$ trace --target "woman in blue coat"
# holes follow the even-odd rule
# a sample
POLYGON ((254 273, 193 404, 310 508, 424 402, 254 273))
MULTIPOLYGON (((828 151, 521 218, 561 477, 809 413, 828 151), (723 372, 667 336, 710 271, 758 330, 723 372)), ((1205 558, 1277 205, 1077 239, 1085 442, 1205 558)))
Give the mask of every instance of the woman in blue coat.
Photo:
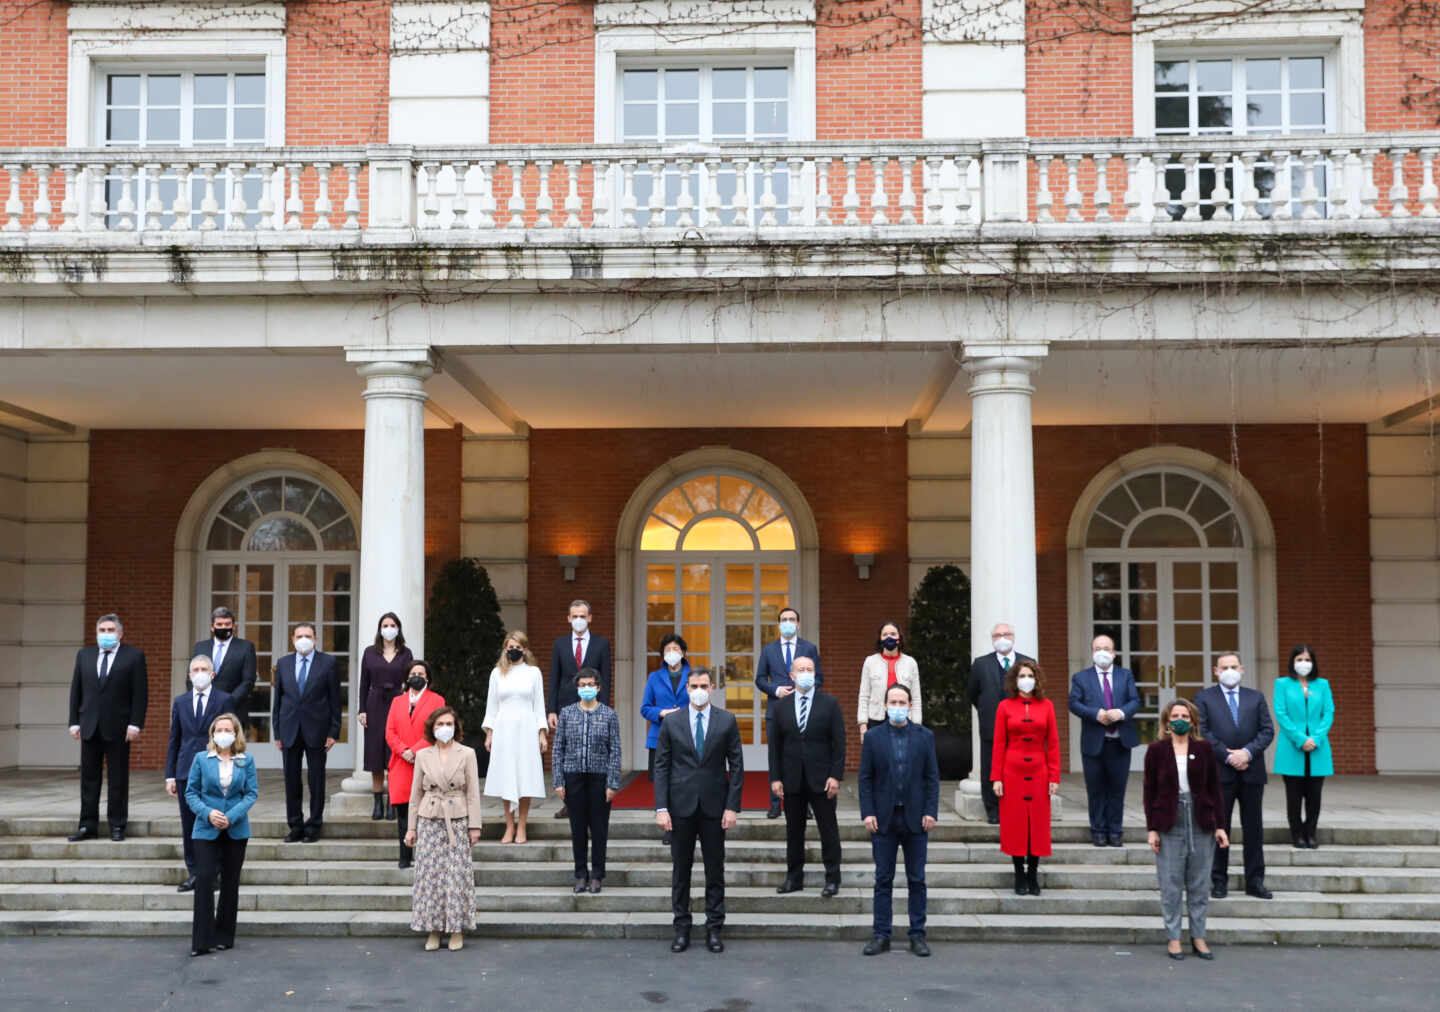
POLYGON ((1334 702, 1328 682, 1318 674, 1314 651, 1304 644, 1292 648, 1288 676, 1276 680, 1273 711, 1279 732, 1276 737, 1274 771, 1283 776, 1286 790, 1287 812, 1293 844, 1296 848, 1317 849, 1316 834, 1324 778, 1335 772, 1328 736, 1334 717, 1334 702))
MULTIPOLYGON (((649 674, 642 699, 641 714, 648 723, 647 739, 649 779, 653 782, 653 769, 661 720, 671 712, 689 705, 687 685, 690 667, 686 655, 688 648, 684 638, 671 632, 662 639, 660 649, 664 665, 649 674)), ((670 843, 671 833, 665 832, 663 839, 666 846, 670 843)))
POLYGON ((196 863, 191 956, 233 948, 236 928, 239 882, 250 831, 247 814, 258 798, 258 777, 253 759, 245 754, 246 743, 237 717, 228 713, 216 717, 211 725, 207 751, 194 760, 186 786, 185 800, 196 816, 192 836, 196 863), (217 913, 214 897, 217 875, 221 884, 217 913))

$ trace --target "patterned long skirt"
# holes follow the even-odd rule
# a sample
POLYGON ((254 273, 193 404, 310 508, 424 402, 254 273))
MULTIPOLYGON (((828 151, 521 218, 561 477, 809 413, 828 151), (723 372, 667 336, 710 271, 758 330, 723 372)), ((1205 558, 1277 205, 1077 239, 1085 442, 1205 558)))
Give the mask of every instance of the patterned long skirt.
POLYGON ((474 874, 467 819, 451 820, 454 839, 452 843, 442 819, 419 818, 415 851, 411 926, 414 931, 449 933, 473 929, 475 925, 474 874))

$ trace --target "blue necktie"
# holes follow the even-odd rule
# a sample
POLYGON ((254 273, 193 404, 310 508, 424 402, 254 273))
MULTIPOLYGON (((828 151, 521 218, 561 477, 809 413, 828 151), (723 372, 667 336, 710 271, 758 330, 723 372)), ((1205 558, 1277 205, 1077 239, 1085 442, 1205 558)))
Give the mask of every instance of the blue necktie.
POLYGON ((1227 694, 1228 705, 1232 716, 1232 720, 1238 728, 1238 698, 1237 693, 1233 690, 1229 690, 1227 694))
POLYGON ((301 665, 299 673, 297 676, 297 684, 300 693, 303 694, 308 676, 308 670, 309 658, 305 657, 301 659, 301 665))
POLYGON ((703 755, 703 750, 705 739, 705 734, 704 717, 703 712, 698 712, 696 717, 695 744, 697 755, 703 755))
POLYGON ((799 728, 802 733, 805 731, 808 720, 808 694, 801 694, 800 699, 799 728))
POLYGON ((222 641, 215 650, 215 656, 213 662, 213 670, 218 673, 223 664, 223 659, 226 647, 222 641))
POLYGON ((785 645, 785 659, 787 674, 788 674, 793 664, 793 644, 787 642, 785 645))

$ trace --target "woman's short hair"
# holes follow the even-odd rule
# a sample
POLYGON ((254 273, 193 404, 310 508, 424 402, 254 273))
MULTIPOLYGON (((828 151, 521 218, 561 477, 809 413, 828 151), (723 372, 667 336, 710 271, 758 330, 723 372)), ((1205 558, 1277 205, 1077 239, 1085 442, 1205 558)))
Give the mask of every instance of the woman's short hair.
POLYGON ((668 633, 662 638, 659 650, 663 658, 665 647, 673 643, 677 645, 681 649, 682 653, 688 653, 688 646, 683 637, 676 633, 668 633))
POLYGON ((504 638, 497 662, 497 666, 501 672, 507 672, 512 665, 507 656, 508 645, 513 639, 524 652, 522 662, 534 666, 535 659, 530 649, 527 635, 521 630, 515 630, 507 633, 504 638))
POLYGON ((598 670, 592 667, 587 666, 578 670, 572 681, 572 685, 578 688, 580 681, 586 679, 594 679, 598 688, 603 689, 603 681, 598 670))
POLYGON ((1318 659, 1314 650, 1306 644, 1297 644, 1291 650, 1287 672, 1288 678, 1299 679, 1294 666, 1297 658, 1303 654, 1308 654, 1312 663, 1311 679, 1320 678, 1318 659))
POLYGON ((886 627, 893 627, 896 631, 898 642, 898 648, 903 654, 905 639, 899 623, 892 621, 885 621, 879 628, 877 632, 876 645, 876 652, 882 652, 884 648, 883 641, 883 632, 886 627))
POLYGON ((235 714, 227 712, 219 715, 212 720, 209 731, 209 737, 207 745, 208 750, 218 751, 214 738, 216 724, 224 719, 230 721, 235 731, 235 740, 231 748, 233 754, 245 753, 246 747, 246 740, 243 726, 235 714))
POLYGON ((463 729, 460 716, 454 708, 447 705, 436 709, 430 713, 425 722, 424 729, 424 734, 426 741, 434 745, 437 741, 434 732, 434 727, 437 719, 447 715, 453 718, 455 726, 454 741, 461 741, 463 737, 463 729))
POLYGON ((1172 709, 1177 706, 1182 706, 1187 710, 1190 727, 1188 737, 1193 740, 1197 740, 1202 737, 1200 728, 1201 720, 1199 711, 1193 702, 1184 698, 1176 698, 1163 709, 1162 733, 1169 733, 1172 709))
POLYGON ((433 673, 431 667, 427 661, 423 659, 415 658, 409 665, 406 670, 406 679, 408 679, 416 667, 421 667, 424 671, 427 684, 433 681, 433 673))
POLYGON ((1043 678, 1038 662, 1030 659, 1018 659, 1005 673, 1004 685, 1008 698, 1018 698, 1020 694, 1018 687, 1019 672, 1023 669, 1031 671, 1035 681, 1035 686, 1030 696, 1037 700, 1046 698, 1043 691, 1043 678))

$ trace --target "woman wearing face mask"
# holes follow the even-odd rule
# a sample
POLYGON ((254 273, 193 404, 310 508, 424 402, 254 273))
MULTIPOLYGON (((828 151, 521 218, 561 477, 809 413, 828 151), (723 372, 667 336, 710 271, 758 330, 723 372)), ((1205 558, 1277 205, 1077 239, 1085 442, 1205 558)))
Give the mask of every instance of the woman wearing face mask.
MULTIPOLYGON (((665 716, 688 705, 687 687, 690 665, 686 655, 688 647, 682 636, 670 632, 662 638, 660 649, 663 665, 648 675, 641 705, 641 716, 647 721, 648 779, 653 783, 655 756, 661 722, 665 716)), ((672 835, 667 831, 663 836, 663 842, 668 846, 672 835)))
POLYGON ((1176 961, 1185 958, 1181 946, 1181 901, 1183 892, 1188 910, 1192 950, 1200 959, 1211 960, 1214 956, 1204 939, 1210 889, 1211 862, 1215 851, 1211 838, 1222 848, 1230 846, 1221 816, 1223 802, 1214 750, 1199 734, 1200 711, 1188 700, 1178 699, 1162 713, 1167 735, 1148 746, 1145 757, 1143 799, 1149 847, 1155 852, 1163 919, 1168 938, 1168 956, 1176 961))
POLYGON ((589 667, 579 669, 574 682, 579 700, 563 708, 558 716, 552 760, 553 786, 567 808, 571 827, 575 874, 573 893, 600 893, 604 877, 610 805, 620 786, 622 763, 620 728, 617 713, 599 700, 599 672, 589 667), (591 853, 587 865, 587 836, 591 853))
POLYGON ((526 634, 516 630, 507 637, 496 666, 491 673, 484 721, 485 747, 490 756, 484 795, 502 798, 506 824, 501 843, 527 843, 527 820, 532 799, 544 799, 545 791, 541 754, 548 748, 548 729, 542 676, 529 649, 526 634))
POLYGON ((387 810, 384 790, 386 769, 391 762, 385 734, 385 728, 392 701, 401 693, 413 660, 411 651, 406 647, 400 620, 392 611, 380 617, 373 645, 366 647, 361 658, 359 694, 361 708, 357 720, 364 733, 364 769, 371 773, 374 803, 371 819, 395 818, 395 813, 387 810))
POLYGON ((999 800, 1001 850, 1013 859, 1016 895, 1041 895, 1038 872, 1039 858, 1051 856, 1051 796, 1059 790, 1060 764, 1057 721, 1053 703, 1044 697, 1038 663, 1024 658, 1012 666, 1005 676, 1007 698, 1001 701, 996 710, 991 769, 999 777, 993 781, 993 790, 999 800))
POLYGON ((196 816, 192 836, 196 860, 196 885, 194 889, 191 956, 232 948, 235 942, 239 883, 250 832, 248 813, 258 798, 258 778, 254 763, 245 753, 246 743, 237 717, 225 712, 210 723, 208 750, 193 761, 185 788, 185 800, 196 816), (217 909, 214 901, 217 877, 220 895, 217 909))
POLYGON ((1317 849, 1316 836, 1324 778, 1335 772, 1327 734, 1334 721, 1334 702, 1328 682, 1317 673, 1314 650, 1303 644, 1292 648, 1287 678, 1276 679, 1273 713, 1280 732, 1276 736, 1274 771, 1284 777, 1288 818, 1293 846, 1302 849, 1317 849))
POLYGON ((410 666, 404 691, 392 701, 385 726, 385 739, 390 752, 389 775, 390 800, 396 816, 399 841, 399 868, 411 868, 414 850, 404 842, 408 829, 408 806, 417 754, 430 745, 424 731, 430 714, 446 705, 444 697, 429 689, 431 670, 426 660, 416 659, 410 666))
POLYGON ((475 926, 473 848, 482 834, 477 753, 460 742, 464 730, 454 709, 446 706, 434 710, 426 720, 425 737, 432 746, 418 753, 408 806, 408 829, 404 843, 415 850, 415 871, 412 892, 412 930, 428 932, 425 951, 438 950, 440 933, 449 933, 448 949, 455 952, 463 947, 463 932, 475 926))
POLYGON ((903 652, 903 637, 896 623, 888 622, 881 626, 877 636, 876 652, 868 657, 863 664, 860 679, 857 717, 862 739, 867 730, 886 723, 885 697, 889 687, 898 684, 905 686, 910 696, 910 722, 921 724, 921 693, 918 666, 914 658, 903 652))

